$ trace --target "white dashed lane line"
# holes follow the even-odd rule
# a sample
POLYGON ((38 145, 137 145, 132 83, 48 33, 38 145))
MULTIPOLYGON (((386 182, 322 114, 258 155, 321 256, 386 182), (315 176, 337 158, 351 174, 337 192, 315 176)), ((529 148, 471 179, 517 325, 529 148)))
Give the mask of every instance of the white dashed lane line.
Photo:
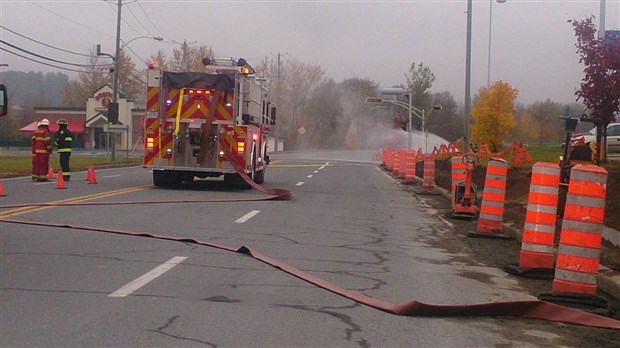
POLYGON ((253 210, 251 211, 235 221, 237 223, 244 223, 259 213, 260 213, 260 210, 253 210))
POLYGON ((107 296, 110 297, 126 297, 171 269, 185 260, 188 257, 180 256, 176 256, 136 279, 114 292, 107 296))
POLYGON ((303 182, 299 182, 295 184, 297 185, 295 186, 301 186, 305 183, 303 182))

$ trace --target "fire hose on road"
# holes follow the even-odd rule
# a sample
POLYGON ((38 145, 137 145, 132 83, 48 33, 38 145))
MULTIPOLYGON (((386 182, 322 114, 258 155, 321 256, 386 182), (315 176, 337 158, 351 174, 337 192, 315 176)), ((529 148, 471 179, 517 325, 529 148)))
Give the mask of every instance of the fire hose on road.
POLYGON ((236 248, 224 245, 189 238, 175 237, 164 235, 67 224, 62 224, 6 219, 0 219, 0 222, 47 227, 64 228, 131 236, 149 238, 194 244, 247 255, 257 260, 314 285, 359 303, 391 314, 403 316, 451 317, 464 316, 507 316, 567 323, 587 326, 620 330, 620 321, 590 313, 538 300, 488 303, 469 305, 431 305, 413 300, 396 305, 364 295, 359 292, 345 289, 302 271, 294 267, 259 253, 246 246, 236 248))
MULTIPOLYGON (((236 248, 220 244, 198 240, 191 238, 175 237, 159 234, 111 229, 97 227, 57 223, 50 223, 0 218, 0 222, 36 226, 72 229, 155 239, 194 244, 246 255, 318 287, 364 305, 392 314, 402 316, 441 317, 486 316, 504 316, 543 320, 603 328, 620 330, 620 321, 610 318, 538 300, 487 303, 468 305, 432 305, 412 300, 395 305, 384 301, 367 296, 359 292, 345 289, 287 264, 264 255, 246 246, 236 248)), ((204 200, 183 200, 148 202, 113 202, 51 203, 3 206, 3 208, 13 208, 31 206, 103 205, 162 203, 215 202, 251 201, 277 199, 284 200, 292 200, 292 192, 281 189, 269 189, 255 183, 247 176, 242 168, 235 168, 241 176, 249 185, 271 196, 263 198, 204 200)))

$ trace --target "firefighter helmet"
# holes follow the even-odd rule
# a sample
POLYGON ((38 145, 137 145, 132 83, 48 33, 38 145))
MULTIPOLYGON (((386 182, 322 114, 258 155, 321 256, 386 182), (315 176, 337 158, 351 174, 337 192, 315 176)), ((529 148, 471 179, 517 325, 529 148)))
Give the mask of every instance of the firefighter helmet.
POLYGON ((63 119, 59 119, 57 122, 58 125, 67 125, 68 123, 68 121, 66 119, 62 118, 63 119))
POLYGON ((50 122, 49 124, 49 120, 44 118, 44 120, 43 118, 40 122, 40 125, 45 126, 49 126, 50 122))

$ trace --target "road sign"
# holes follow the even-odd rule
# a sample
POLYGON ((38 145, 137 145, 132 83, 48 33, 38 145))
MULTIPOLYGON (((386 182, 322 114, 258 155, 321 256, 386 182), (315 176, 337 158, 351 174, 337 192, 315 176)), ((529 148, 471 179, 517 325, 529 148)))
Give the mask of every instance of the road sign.
POLYGON ((104 133, 105 132, 124 132, 128 130, 128 125, 119 125, 107 124, 103 126, 104 133))
POLYGON ((366 100, 367 103, 373 103, 382 104, 383 102, 383 98, 377 97, 367 97, 366 100))

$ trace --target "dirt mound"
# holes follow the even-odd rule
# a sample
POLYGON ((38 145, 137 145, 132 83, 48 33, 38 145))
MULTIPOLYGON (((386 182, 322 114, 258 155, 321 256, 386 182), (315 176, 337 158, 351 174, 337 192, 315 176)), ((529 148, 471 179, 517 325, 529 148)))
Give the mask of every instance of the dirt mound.
MULTIPOLYGON (((518 229, 522 229, 525 219, 531 176, 531 168, 509 168, 507 177, 506 200, 504 208, 504 222, 513 226, 518 229)), ((608 169, 607 195, 606 204, 605 225, 616 230, 620 230, 620 195, 616 193, 620 191, 620 167, 610 167, 608 169)), ((601 251, 600 262, 604 265, 620 272, 620 247, 613 246, 611 243, 604 241, 601 251)), ((437 159, 435 182, 438 186, 450 191, 451 177, 451 159, 437 159)), ((474 171, 472 177, 478 189, 478 196, 481 197, 486 173, 486 167, 477 167, 474 171)), ((562 221, 558 218, 558 225, 556 229, 556 244, 559 239, 562 221)), ((422 177, 422 170, 417 174, 422 177)))

